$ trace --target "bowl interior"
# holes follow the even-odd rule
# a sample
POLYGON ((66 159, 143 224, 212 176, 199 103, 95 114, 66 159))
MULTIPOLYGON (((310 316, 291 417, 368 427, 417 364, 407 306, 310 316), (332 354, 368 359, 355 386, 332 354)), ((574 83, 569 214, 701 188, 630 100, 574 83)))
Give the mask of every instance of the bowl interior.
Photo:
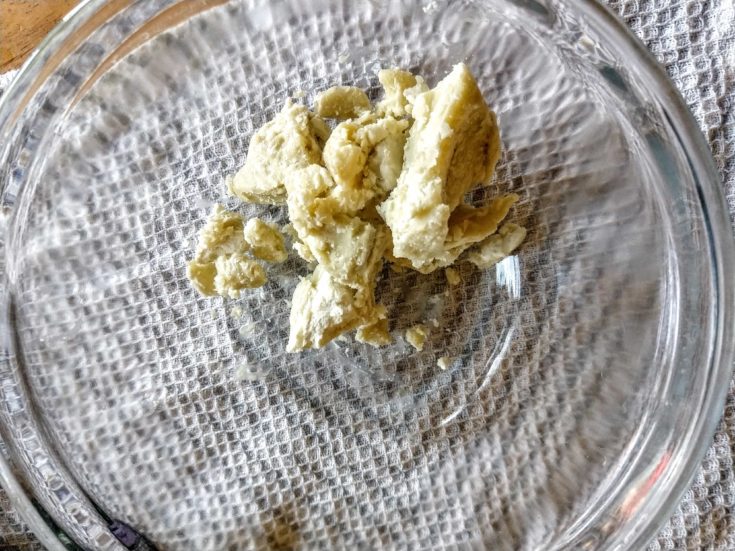
POLYGON ((628 82, 604 41, 567 12, 527 0, 450 3, 315 2, 307 7, 288 1, 257 6, 238 1, 208 10, 150 39, 89 83, 48 144, 15 221, 16 240, 8 252, 18 348, 30 394, 55 450, 82 489, 107 516, 124 521, 163 549, 366 547, 431 548, 481 544, 493 549, 555 549, 579 538, 601 544, 623 529, 638 508, 636 453, 654 440, 653 459, 668 457, 682 420, 661 418, 668 399, 700 392, 699 381, 679 368, 680 362, 706 363, 706 345, 680 343, 680 320, 702 320, 702 340, 712 331, 706 219, 696 203, 686 159, 649 91, 628 82), (224 177, 244 163, 249 137, 292 96, 310 104, 318 91, 335 84, 358 84, 378 98, 377 68, 397 65, 423 75, 433 85, 459 61, 468 62, 499 121, 504 151, 492 186, 475 193, 475 199, 512 191, 523 197, 510 216, 530 231, 518 253, 485 272, 462 264, 460 285, 450 287, 441 271, 427 276, 384 270, 377 297, 388 306, 396 344, 376 349, 345 338, 315 352, 286 354, 290 294, 307 267, 295 256, 271 272, 268 284, 236 301, 200 298, 187 282, 185 270, 197 232, 213 202, 285 224, 283 209, 240 204, 225 196, 224 177), (412 323, 437 320, 425 349, 416 353, 400 336, 412 323), (625 507, 610 508, 625 481, 630 484, 625 507), (436 366, 441 355, 452 359, 447 371, 436 366), (595 511, 607 512, 604 524, 591 518, 595 511))

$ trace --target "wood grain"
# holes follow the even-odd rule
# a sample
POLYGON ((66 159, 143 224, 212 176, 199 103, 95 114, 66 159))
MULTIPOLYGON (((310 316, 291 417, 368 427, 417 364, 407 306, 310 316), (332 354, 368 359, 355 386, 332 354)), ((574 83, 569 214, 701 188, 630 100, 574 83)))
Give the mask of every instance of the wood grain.
POLYGON ((0 73, 19 67, 26 58, 46 35, 71 8, 77 4, 78 0, 0 0, 0 73))

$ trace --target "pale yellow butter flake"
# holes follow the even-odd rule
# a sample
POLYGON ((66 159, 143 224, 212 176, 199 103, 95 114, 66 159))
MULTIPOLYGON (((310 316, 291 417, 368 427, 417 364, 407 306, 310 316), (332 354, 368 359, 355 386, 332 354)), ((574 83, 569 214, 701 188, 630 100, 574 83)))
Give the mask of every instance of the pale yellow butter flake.
POLYGON ((268 262, 277 263, 284 262, 287 258, 288 254, 286 250, 284 238, 281 232, 274 225, 269 224, 258 218, 252 218, 246 223, 243 230, 244 239, 249 246, 252 253, 255 257, 268 262))
POLYGON ((368 277, 378 268, 389 241, 386 229, 382 226, 375 226, 371 223, 348 213, 341 202, 335 199, 332 193, 336 185, 326 168, 315 165, 311 166, 293 173, 287 180, 288 198, 287 202, 290 219, 297 237, 294 247, 305 260, 323 263, 331 273, 341 281, 353 280, 358 277, 356 270, 368 277))
POLYGON ((214 204, 209 217, 199 232, 196 250, 196 259, 201 262, 210 262, 220 255, 246 251, 248 247, 243 235, 244 219, 239 213, 228 211, 220 204, 214 204))
POLYGON ((363 177, 370 182, 370 187, 376 191, 374 200, 381 201, 396 187, 403 163, 403 158, 406 136, 404 132, 388 135, 383 141, 378 143, 368 157, 363 177))
POLYGON ((299 240, 298 234, 292 223, 289 223, 283 226, 283 233, 289 236, 292 240, 292 247, 303 260, 310 264, 315 263, 316 260, 309 249, 299 240))
POLYGON ((384 228, 375 226, 356 217, 337 217, 333 223, 322 228, 314 229, 301 237, 319 264, 340 282, 356 288, 372 286, 383 261, 383 255, 388 245, 388 236, 384 228))
POLYGON ((320 93, 317 97, 315 103, 315 110, 320 116, 325 118, 346 119, 354 118, 371 109, 371 104, 367 95, 361 88, 350 86, 335 86, 320 93))
POLYGON ((341 204, 339 208, 344 211, 355 213, 365 206, 373 195, 373 191, 363 186, 362 175, 369 153, 368 148, 363 146, 357 132, 361 121, 346 121, 338 125, 333 131, 326 143, 323 157, 324 163, 336 185, 332 188, 331 193, 341 204))
POLYGON ((417 82, 416 76, 409 72, 401 69, 391 68, 393 69, 383 69, 378 72, 378 79, 384 90, 384 99, 378 103, 377 109, 383 113, 397 117, 401 117, 407 114, 406 108, 408 102, 404 94, 406 90, 410 89, 416 86, 417 82))
POLYGON ((328 271, 321 266, 317 266, 312 274, 302 279, 294 292, 290 317, 290 332, 287 350, 293 352, 311 348, 319 348, 340 335, 363 325, 373 323, 374 298, 364 295, 364 290, 359 290, 340 283, 330 275, 328 271))
POLYGON ((408 343, 418 351, 422 351, 429 334, 428 328, 423 324, 417 324, 406 330, 405 338, 408 343))
POLYGON ((526 236, 526 229, 514 223, 505 223, 499 230, 497 234, 492 235, 469 252, 467 259, 470 262, 481 268, 488 268, 501 261, 515 251, 522 243, 526 236))
POLYGON ((403 70, 402 69, 384 69, 378 72, 378 78, 384 90, 384 98, 377 104, 376 108, 380 112, 397 117, 402 117, 411 114, 417 96, 429 90, 429 88, 422 77, 403 70))
POLYGON ((217 295, 233 298, 239 298, 243 290, 260 287, 266 283, 267 277, 262 265, 241 253, 236 253, 229 255, 219 256, 215 261, 216 275, 214 279, 214 287, 217 295))
POLYGON ((437 366, 442 370, 446 370, 450 367, 453 362, 453 358, 446 356, 441 356, 437 361, 437 366))
POLYGON ((445 270, 445 276, 447 281, 450 286, 455 286, 461 284, 461 278, 459 273, 456 269, 447 267, 445 270))
POLYGON ((467 205, 461 205, 455 209, 450 217, 448 234, 445 243, 446 249, 462 252, 469 246, 482 240, 496 232, 499 225, 505 219, 513 205, 517 202, 518 198, 517 194, 509 194, 494 199, 484 207, 474 207, 467 205))
POLYGON ((201 294, 209 296, 218 295, 233 298, 239 297, 242 290, 262 286, 267 280, 263 267, 247 255, 251 248, 244 238, 244 220, 240 214, 225 210, 221 205, 215 205, 208 220, 200 231, 196 251, 196 257, 187 265, 187 275, 193 285, 201 294))
POLYGON ((393 341, 389 331, 389 321, 387 317, 387 312, 385 306, 381 305, 376 305, 374 313, 375 321, 367 325, 360 326, 357 330, 355 337, 357 341, 377 347, 391 344, 393 341))
POLYGON ((212 296, 217 294, 214 283, 216 275, 216 268, 213 262, 199 262, 195 260, 188 263, 187 268, 187 276, 195 289, 204 296, 212 296))
POLYGON ((321 227, 331 222, 335 211, 334 202, 329 197, 329 193, 335 184, 329 172, 325 167, 314 164, 301 169, 296 169, 287 176, 286 180, 288 215, 296 236, 300 239, 309 232, 310 228, 321 227))
POLYGON ((416 75, 416 84, 412 87, 405 90, 403 94, 407 102, 405 106, 405 109, 408 115, 412 114, 413 107, 418 96, 429 90, 429 87, 421 76, 416 75))
POLYGON ((299 241, 293 241, 293 248, 302 259, 306 262, 310 264, 316 263, 316 259, 309 247, 299 241))

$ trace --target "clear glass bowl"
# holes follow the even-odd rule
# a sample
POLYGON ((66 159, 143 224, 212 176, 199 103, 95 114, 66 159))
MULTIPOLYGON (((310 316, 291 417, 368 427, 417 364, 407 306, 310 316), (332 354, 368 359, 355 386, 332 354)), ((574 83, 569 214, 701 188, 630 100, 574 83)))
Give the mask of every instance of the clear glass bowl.
MULTIPOLYGON (((0 467, 3 485, 46 545, 59 547, 67 536, 84 548, 121 549, 142 537, 159 549, 338 548, 640 549, 670 513, 694 473, 720 414, 732 367, 733 293, 723 277, 733 271, 733 238, 709 153, 682 101, 643 47, 603 8, 586 0, 368 1, 261 2, 89 0, 67 17, 26 65, 0 105, 0 183, 2 204, 2 358, 0 369, 0 415, 7 454, 0 467), (523 197, 511 216, 530 230, 519 253, 484 273, 462 266, 462 285, 448 288, 443 275, 385 274, 378 293, 390 310, 396 344, 379 350, 343 340, 314 353, 285 354, 290 292, 305 268, 294 258, 263 288, 235 302, 200 298, 185 280, 185 264, 209 204, 224 199, 223 179, 243 162, 250 134, 291 95, 311 101, 316 91, 344 82, 378 91, 375 69, 397 64, 437 81, 457 61, 467 61, 499 119, 504 149, 492 192, 512 190, 523 197), (414 352, 399 335, 410 323, 437 318, 425 351, 414 352), (446 372, 435 366, 440 355, 453 359, 446 372)), ((284 219, 278 209, 237 205, 242 212, 284 219)))

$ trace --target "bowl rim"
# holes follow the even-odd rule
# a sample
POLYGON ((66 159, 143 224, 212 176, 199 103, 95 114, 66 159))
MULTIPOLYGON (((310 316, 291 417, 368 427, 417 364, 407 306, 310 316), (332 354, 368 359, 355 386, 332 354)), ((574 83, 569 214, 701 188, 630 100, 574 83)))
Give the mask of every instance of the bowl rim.
MULTIPOLYGON (((692 417, 688 439, 681 446, 679 461, 671 461, 677 470, 653 487, 642 505, 630 539, 612 541, 633 549, 644 548, 672 515, 692 481, 711 443, 724 406, 733 372, 733 359, 735 352, 735 287, 727 284, 726 274, 735 269, 735 238, 720 175, 714 163, 710 149, 698 124, 663 67, 627 24, 598 0, 534 0, 543 4, 564 5, 590 19, 617 39, 616 47, 634 56, 640 63, 640 71, 636 74, 659 99, 664 100, 660 106, 669 119, 690 165, 704 218, 712 253, 712 277, 715 313, 710 361, 698 415, 692 417)), ((81 0, 46 36, 21 67, 0 100, 0 158, 4 158, 12 140, 14 124, 25 109, 29 97, 48 75, 45 71, 47 63, 52 60, 59 48, 110 3, 116 13, 140 0, 81 0)), ((44 546, 53 550, 66 548, 52 524, 44 518, 23 488, 5 456, 0 453, 0 483, 12 504, 44 546)))
POLYGON ((735 286, 728 285, 726 275, 735 268, 735 237, 720 174, 714 162, 711 151, 698 124, 675 85, 653 54, 620 17, 596 0, 551 0, 556 3, 562 1, 581 8, 584 14, 591 19, 595 19, 617 38, 616 47, 637 57, 644 69, 635 75, 663 101, 660 106, 674 130, 689 163, 700 202, 712 254, 711 262, 716 314, 713 326, 714 333, 706 381, 704 387, 705 394, 688 433, 693 437, 683 443, 679 458, 671 456, 667 465, 678 465, 679 469, 675 476, 664 477, 669 484, 665 487, 654 487, 638 513, 638 521, 633 527, 631 540, 616 542, 630 549, 644 549, 671 517, 691 484, 710 446, 722 415, 734 370, 735 336, 735 286))

